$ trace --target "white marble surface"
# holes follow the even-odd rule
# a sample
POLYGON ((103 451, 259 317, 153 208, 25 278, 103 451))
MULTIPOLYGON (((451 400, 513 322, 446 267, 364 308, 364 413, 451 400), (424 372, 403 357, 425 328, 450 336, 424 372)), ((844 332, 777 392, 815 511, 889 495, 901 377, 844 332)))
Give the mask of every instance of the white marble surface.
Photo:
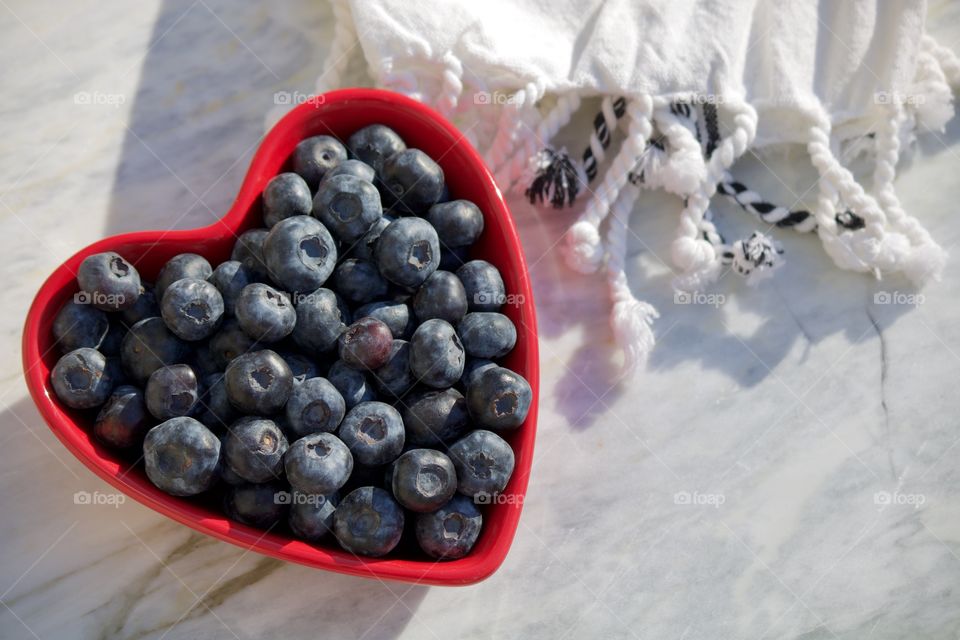
MULTIPOLYGON (((960 629, 960 396, 955 389, 960 353, 960 278, 955 261, 918 306, 873 304, 875 291, 911 291, 900 280, 880 283, 832 268, 815 240, 781 234, 789 261, 773 282, 750 290, 730 276, 715 288, 724 305, 674 305, 664 260, 678 202, 665 197, 646 197, 632 223, 631 276, 634 290, 660 307, 659 344, 646 374, 614 385, 616 360, 599 281, 566 272, 553 246, 571 216, 515 205, 533 276, 542 331, 543 388, 537 453, 525 511, 513 549, 500 571, 479 586, 451 589, 381 583, 283 564, 194 533, 130 501, 118 506, 73 504, 74 491, 111 492, 57 443, 28 398, 20 371, 18 338, 27 306, 43 278, 69 254, 103 235, 131 229, 200 226, 227 209, 258 139, 275 90, 310 90, 329 46, 329 7, 319 3, 283 3, 279 9, 215 0, 163 2, 0 0, 0 273, 0 358, 9 365, 0 380, 0 638, 502 637, 507 638, 956 638, 960 629), (75 104, 77 92, 89 92, 93 105, 75 104), (697 504, 676 504, 683 491, 697 504), (877 493, 898 497, 878 506, 877 493)), ((928 139, 898 183, 902 198, 955 253, 960 234, 956 203, 960 200, 960 122, 928 139)), ((736 171, 786 201, 804 193, 814 181, 799 155, 786 154, 741 162, 736 171)), ((945 1, 933 4, 930 29, 946 44, 960 47, 960 9, 945 1)), ((723 225, 746 230, 752 222, 724 204, 717 209, 723 225)))

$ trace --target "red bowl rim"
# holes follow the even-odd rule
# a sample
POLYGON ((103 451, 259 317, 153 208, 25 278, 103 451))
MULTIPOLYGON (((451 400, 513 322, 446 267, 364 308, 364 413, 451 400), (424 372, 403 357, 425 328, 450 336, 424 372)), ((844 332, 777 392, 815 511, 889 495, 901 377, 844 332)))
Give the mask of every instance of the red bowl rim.
POLYGON ((137 244, 156 240, 157 231, 140 231, 109 237, 85 247, 63 263, 45 280, 31 305, 25 323, 22 344, 24 374, 28 389, 39 411, 53 433, 84 465, 105 481, 151 509, 194 529, 240 547, 284 560, 341 573, 379 579, 438 585, 469 585, 489 577, 503 563, 516 532, 532 464, 539 394, 539 365, 535 307, 526 262, 515 224, 503 197, 484 161, 454 125, 430 108, 403 95, 377 89, 355 88, 334 91, 295 107, 268 132, 254 155, 232 206, 222 218, 203 228, 162 232, 168 240, 198 241, 220 225, 235 229, 244 221, 250 200, 260 195, 252 177, 287 129, 310 116, 311 110, 342 101, 380 102, 433 121, 461 146, 484 189, 489 192, 504 231, 503 241, 520 262, 519 293, 524 296, 523 325, 517 330, 528 343, 523 367, 533 391, 533 403, 515 445, 517 471, 508 489, 515 498, 511 503, 496 506, 505 510, 499 536, 485 554, 471 554, 459 560, 441 562, 367 558, 291 540, 279 544, 260 530, 221 518, 210 518, 202 507, 164 494, 158 489, 134 484, 121 474, 121 465, 92 459, 84 430, 59 405, 48 389, 46 377, 38 365, 45 354, 40 353, 40 315, 73 276, 77 267, 85 256, 123 244, 137 244))

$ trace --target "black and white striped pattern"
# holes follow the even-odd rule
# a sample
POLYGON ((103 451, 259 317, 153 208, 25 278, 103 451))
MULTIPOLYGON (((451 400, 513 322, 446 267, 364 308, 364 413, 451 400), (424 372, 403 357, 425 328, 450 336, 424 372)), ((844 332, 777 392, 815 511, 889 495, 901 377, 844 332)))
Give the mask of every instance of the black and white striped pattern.
POLYGON ((604 153, 609 147, 611 140, 611 132, 616 128, 618 119, 624 115, 626 107, 626 99, 621 97, 611 102, 609 98, 603 99, 601 111, 597 113, 594 119, 589 145, 583 153, 582 160, 583 167, 588 183, 597 177, 598 163, 603 161, 604 153))

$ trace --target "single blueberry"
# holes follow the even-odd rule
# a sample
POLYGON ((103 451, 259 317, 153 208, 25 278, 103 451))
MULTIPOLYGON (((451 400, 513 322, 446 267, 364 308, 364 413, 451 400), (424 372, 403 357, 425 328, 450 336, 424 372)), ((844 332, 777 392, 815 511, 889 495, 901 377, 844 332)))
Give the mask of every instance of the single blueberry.
POLYGON ((339 336, 345 331, 350 319, 349 312, 344 302, 332 290, 321 288, 308 294, 295 296, 296 310, 296 322, 292 335, 293 341, 313 357, 319 357, 330 351, 337 343, 339 336))
POLYGON ((141 289, 136 301, 132 306, 122 310, 119 313, 120 319, 128 328, 140 321, 150 317, 160 317, 160 312, 159 301, 156 295, 154 286, 152 284, 141 282, 141 289))
POLYGON ((291 530, 296 537, 311 542, 317 542, 326 537, 333 529, 333 515, 340 500, 339 493, 335 492, 329 495, 304 493, 294 490, 291 496, 291 503, 288 521, 291 530))
POLYGON ((209 262, 202 256, 191 253, 183 253, 173 257, 162 267, 158 275, 155 286, 156 295, 161 302, 167 288, 178 280, 187 279, 205 280, 211 276, 213 271, 209 262))
POLYGON ((100 406, 109 398, 115 383, 114 379, 107 366, 107 360, 99 351, 89 348, 79 348, 64 355, 57 361, 50 374, 51 383, 58 398, 69 407, 77 409, 88 409, 100 406))
POLYGON ((435 318, 441 319, 455 325, 463 319, 468 307, 465 289, 457 276, 450 272, 437 270, 427 279, 413 297, 412 307, 417 318, 420 322, 435 318))
POLYGON ((469 413, 474 422, 481 426, 492 429, 511 429, 520 426, 526 418, 532 402, 532 391, 528 382, 520 375, 503 367, 488 368, 475 376, 466 389, 466 398, 469 413))
POLYGON ((147 408, 154 417, 161 421, 176 417, 191 415, 199 399, 199 388, 197 379, 193 369, 187 365, 179 364, 162 367, 153 372, 147 381, 144 394, 147 408))
POLYGON ((140 296, 141 286, 140 277, 136 269, 116 252, 105 252, 87 256, 81 263, 76 274, 81 292, 77 297, 78 301, 83 301, 105 311, 118 311, 132 307, 140 296))
POLYGON ((110 328, 110 322, 106 313, 90 304, 81 304, 74 301, 68 301, 60 310, 54 320, 52 329, 54 337, 62 353, 66 353, 79 348, 99 348, 104 341, 110 328))
POLYGON ((462 494, 475 499, 482 496, 488 499, 504 489, 513 472, 515 462, 513 450, 507 442, 493 432, 484 430, 475 430, 455 443, 447 450, 456 470, 458 485, 457 490, 462 494))
POLYGON ((470 552, 479 536, 482 526, 482 514, 470 498, 457 494, 450 501, 434 512, 417 515, 415 529, 418 543, 422 550, 432 558, 446 560, 462 558, 470 552))
POLYGON ((283 470, 283 458, 288 448, 288 442, 284 434, 273 420, 251 416, 247 416, 239 419, 230 426, 224 441, 224 458, 229 468, 240 477, 250 482, 265 482, 281 477, 283 470))
POLYGON ((465 358, 464 348, 452 325, 444 320, 432 319, 421 324, 415 331, 410 341, 410 368, 416 379, 420 382, 434 388, 447 388, 456 383, 462 375, 465 358))
POLYGON ((264 258, 263 247, 269 230, 261 228, 254 228, 246 231, 239 236, 232 249, 231 260, 240 262, 244 266, 255 281, 266 281, 270 275, 264 258))
POLYGON ((296 321, 296 312, 288 294, 261 283, 253 283, 244 288, 236 303, 235 312, 240 326, 250 337, 259 342, 269 343, 276 342, 287 336, 293 331, 296 321))
POLYGON ((495 312, 471 312, 466 314, 458 326, 457 330, 467 354, 473 357, 484 358, 499 358, 510 352, 515 345, 517 337, 516 329, 512 321, 505 315, 495 312))
POLYGON ((464 434, 469 425, 466 401, 463 395, 454 388, 440 390, 423 390, 412 394, 405 400, 402 412, 403 421, 406 427, 407 442, 412 445, 427 447, 449 446, 464 434))
POLYGON ((289 172, 277 175, 268 182, 263 194, 263 217, 265 226, 271 228, 281 220, 298 215, 310 215, 312 208, 312 196, 310 188, 302 177, 295 173, 289 172))
POLYGON ((344 399, 346 410, 351 409, 359 403, 376 399, 376 395, 373 388, 369 383, 364 372, 352 368, 342 361, 338 360, 331 367, 326 378, 335 386, 344 399))
POLYGON ((401 505, 410 510, 420 513, 430 512, 439 508, 453 496, 457 489, 457 476, 453 463, 449 457, 439 451, 428 449, 414 449, 404 453, 397 459, 392 476, 392 487, 393 495, 401 505))
POLYGON ((200 422, 190 417, 176 417, 155 426, 146 435, 143 446, 146 474, 153 484, 170 495, 185 496, 198 494, 209 488, 216 481, 220 455, 220 440, 200 422))
POLYGON ((237 411, 229 401, 226 390, 225 377, 224 373, 215 373, 204 377, 202 387, 202 392, 198 403, 200 407, 199 420, 214 432, 223 432, 238 418, 237 411))
POLYGON ((224 312, 224 304, 222 296, 214 285, 205 280, 187 278, 175 281, 166 288, 161 300, 161 315, 171 332, 183 340, 192 341, 201 340, 213 334, 219 326, 224 312))
POLYGON ((236 317, 230 317, 225 320, 220 328, 210 339, 208 345, 209 355, 216 369, 220 371, 225 370, 232 360, 248 352, 259 349, 258 343, 249 336, 241 327, 236 317))
POLYGON ((101 442, 112 447, 124 449, 141 445, 144 437, 154 422, 146 407, 143 392, 137 387, 130 385, 123 385, 115 388, 96 418, 94 426, 94 436, 101 442))
POLYGON ((325 173, 347 159, 347 152, 343 145, 336 139, 329 136, 321 135, 308 138, 302 141, 296 146, 293 156, 293 170, 303 178, 312 190, 316 190, 325 173))
POLYGON ((139 384, 143 384, 152 373, 160 367, 181 362, 186 358, 189 350, 187 344, 170 332, 161 317, 151 317, 138 322, 130 328, 121 345, 121 359, 124 370, 139 384))
POLYGON ((285 407, 288 430, 298 438, 317 432, 334 432, 344 417, 346 410, 344 398, 330 381, 321 377, 313 377, 295 386, 285 407))
POLYGON ((470 311, 484 311, 493 312, 498 311, 506 300, 505 286, 498 269, 488 262, 481 260, 472 260, 456 270, 456 274, 461 281, 465 289, 470 311))
POLYGON ((409 358, 410 350, 409 343, 404 340, 394 339, 391 344, 390 354, 386 362, 372 373, 375 385, 379 392, 389 398, 402 398, 415 383, 414 379, 409 367, 409 358))
POLYGON ((388 225, 382 232, 377 242, 375 254, 381 274, 388 280, 403 287, 412 288, 420 286, 439 266, 440 252, 439 240, 435 231, 429 223, 421 218, 409 217, 398 219, 388 225))
POLYGON ((334 514, 334 533, 340 545, 346 550, 356 554, 375 557, 385 555, 396 547, 402 536, 404 525, 404 511, 386 490, 375 487, 361 487, 353 491, 341 500, 334 514))
POLYGON ((425 214, 431 206, 438 202, 442 195, 444 186, 444 173, 441 167, 425 153, 416 149, 407 149, 389 156, 386 160, 380 173, 384 191, 384 201, 393 209, 407 215, 418 215, 425 214))
POLYGON ((339 357, 347 365, 356 369, 374 370, 385 364, 390 357, 393 339, 392 333, 386 324, 372 317, 363 317, 352 324, 339 336, 339 357))
POLYGON ((272 281, 285 290, 293 292, 308 292, 316 289, 324 284, 333 271, 337 261, 337 249, 333 239, 326 227, 320 221, 308 216, 295 216, 278 222, 271 230, 263 244, 263 253, 272 281))
POLYGON ((267 483, 265 484, 243 484, 230 487, 224 495, 224 510, 228 517, 239 522, 261 529, 270 530, 285 519, 289 508, 288 501, 289 494, 284 486, 278 483, 267 483))
POLYGON ((394 338, 407 340, 412 334, 417 324, 415 316, 411 312, 410 306, 404 302, 396 301, 378 301, 361 306, 354 312, 354 318, 372 317, 383 322, 389 327, 394 338))
POLYGON ((312 215, 323 223, 338 240, 349 245, 360 240, 382 215, 382 209, 379 192, 371 183, 351 175, 339 175, 325 179, 314 197, 312 215))
POLYGON ((348 258, 340 263, 336 268, 332 277, 333 288, 351 304, 364 304, 383 297, 387 294, 389 285, 381 275, 376 265, 370 261, 348 258))
POLYGON ((241 412, 256 415, 270 415, 278 413, 284 406, 293 388, 292 373, 288 365, 278 354, 270 350, 262 350, 243 354, 234 359, 227 368, 225 373, 227 394, 230 401, 241 412))
POLYGON ((466 200, 454 200, 433 205, 429 210, 426 218, 435 228, 442 244, 447 247, 453 248, 471 245, 479 238, 484 228, 484 216, 475 204, 466 200))
POLYGON ((223 299, 225 314, 230 315, 234 314, 235 304, 243 289, 248 285, 256 281, 255 275, 239 261, 231 260, 219 264, 207 280, 216 287, 223 299))
POLYGON ((382 465, 391 462, 400 455, 404 444, 404 424, 399 412, 391 406, 382 402, 374 401, 359 403, 347 413, 340 425, 338 432, 339 437, 350 450, 356 463, 371 466, 382 465))
POLYGON ((406 149, 405 143, 397 133, 385 125, 379 124, 374 124, 363 128, 351 135, 346 144, 353 156, 370 166, 377 172, 381 172, 387 158, 406 149))
POLYGON ((302 437, 291 444, 284 458, 284 467, 288 481, 295 489, 308 493, 329 494, 341 488, 349 478, 354 465, 352 455, 346 445, 332 433, 321 432, 302 437))

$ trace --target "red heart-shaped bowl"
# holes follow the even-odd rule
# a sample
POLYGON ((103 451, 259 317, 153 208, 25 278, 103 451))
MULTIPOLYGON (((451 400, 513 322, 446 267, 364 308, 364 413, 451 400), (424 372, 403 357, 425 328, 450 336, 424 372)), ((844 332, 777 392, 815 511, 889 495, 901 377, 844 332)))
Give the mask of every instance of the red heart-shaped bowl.
POLYGON ((76 457, 104 480, 143 504, 191 528, 245 548, 280 559, 347 574, 436 585, 463 585, 480 581, 493 573, 505 558, 517 528, 532 461, 538 401, 538 344, 535 314, 528 272, 514 223, 500 191, 478 154, 455 127, 424 105, 397 94, 371 89, 348 89, 329 93, 296 107, 267 134, 254 157, 233 206, 223 218, 210 226, 194 230, 138 232, 107 238, 80 251, 58 268, 43 284, 27 315, 23 339, 24 374, 32 397, 51 430, 76 457), (438 563, 413 554, 381 559, 359 557, 338 548, 335 541, 315 546, 281 534, 269 533, 228 520, 211 500, 177 498, 160 491, 147 478, 142 468, 95 441, 90 434, 93 416, 68 409, 58 401, 49 382, 49 373, 59 355, 51 331, 55 314, 78 289, 74 276, 81 261, 90 254, 113 250, 133 263, 145 279, 153 281, 164 262, 182 252, 199 253, 215 264, 228 259, 237 234, 261 224, 261 193, 271 178, 289 167, 289 158, 297 143, 308 136, 327 134, 343 140, 361 127, 378 122, 395 129, 410 146, 423 150, 442 166, 452 195, 475 202, 485 215, 485 230, 470 257, 487 259, 501 270, 507 291, 519 303, 503 307, 518 329, 517 343, 503 364, 523 375, 533 388, 533 403, 524 425, 506 436, 516 454, 516 470, 502 495, 485 509, 483 530, 472 552, 462 559, 438 563))

